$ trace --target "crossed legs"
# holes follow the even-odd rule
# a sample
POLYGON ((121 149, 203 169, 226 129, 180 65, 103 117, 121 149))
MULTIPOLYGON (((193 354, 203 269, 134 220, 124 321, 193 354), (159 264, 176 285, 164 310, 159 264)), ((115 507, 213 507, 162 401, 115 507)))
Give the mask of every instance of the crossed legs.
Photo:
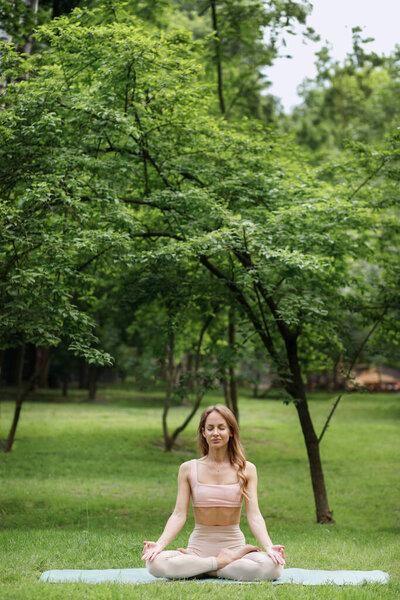
POLYGON ((222 578, 244 581, 261 580, 275 580, 283 573, 283 567, 274 563, 270 557, 264 552, 251 552, 240 558, 235 560, 221 569, 217 570, 217 577, 222 578))
POLYGON ((202 557, 192 554, 175 551, 163 551, 152 561, 146 561, 147 568, 151 574, 157 577, 165 577, 173 579, 187 578, 203 574, 214 574, 218 577, 243 581, 260 580, 273 580, 278 578, 283 571, 283 567, 274 563, 265 552, 249 551, 242 556, 227 563, 229 559, 223 551, 217 556, 202 557))

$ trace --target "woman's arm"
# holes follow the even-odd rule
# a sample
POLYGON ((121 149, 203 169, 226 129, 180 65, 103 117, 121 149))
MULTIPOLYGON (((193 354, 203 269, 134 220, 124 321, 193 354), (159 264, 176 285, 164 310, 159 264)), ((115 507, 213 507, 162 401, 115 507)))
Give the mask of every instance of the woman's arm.
POLYGON ((284 546, 278 545, 273 545, 267 531, 265 521, 260 512, 258 504, 257 483, 257 474, 256 467, 251 463, 247 462, 246 467, 246 474, 248 481, 246 490, 249 498, 245 498, 245 502, 247 518, 251 531, 261 545, 276 564, 285 564, 284 557, 284 546))
POLYGON ((190 465, 187 461, 180 466, 178 477, 178 487, 176 503, 174 510, 166 524, 163 532, 157 542, 144 541, 144 548, 142 558, 144 560, 153 560, 176 536, 182 528, 186 521, 188 508, 190 497, 190 490, 189 477, 190 465))

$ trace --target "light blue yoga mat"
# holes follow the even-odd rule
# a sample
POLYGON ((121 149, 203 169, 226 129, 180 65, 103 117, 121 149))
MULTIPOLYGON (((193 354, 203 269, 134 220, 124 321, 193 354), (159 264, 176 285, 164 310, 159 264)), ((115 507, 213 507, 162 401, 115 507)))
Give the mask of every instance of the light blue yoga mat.
MULTIPOLYGON (((365 571, 357 571, 345 570, 339 571, 317 570, 311 570, 296 568, 287 568, 280 578, 271 583, 276 584, 292 583, 306 585, 322 585, 326 584, 347 585, 358 585, 364 583, 388 583, 389 575, 381 570, 365 571)), ((43 582, 72 582, 99 583, 110 582, 136 584, 143 584, 158 581, 164 581, 169 582, 174 580, 153 577, 145 568, 133 568, 128 569, 84 570, 52 570, 44 572, 39 579, 43 582)), ((245 582, 214 578, 190 579, 196 582, 212 581, 218 583, 261 583, 259 582, 245 582)))

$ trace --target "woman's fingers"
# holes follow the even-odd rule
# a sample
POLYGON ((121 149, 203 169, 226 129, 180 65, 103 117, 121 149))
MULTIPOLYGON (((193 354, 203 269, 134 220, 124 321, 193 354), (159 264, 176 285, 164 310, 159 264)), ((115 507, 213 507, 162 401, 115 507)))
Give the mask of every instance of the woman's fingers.
POLYGON ((161 549, 156 542, 149 541, 145 541, 143 542, 144 546, 142 556, 142 560, 148 561, 146 560, 148 560, 152 561, 161 551, 161 549))
POLYGON ((272 551, 268 554, 274 563, 279 565, 285 565, 285 561, 281 553, 276 550, 276 547, 274 547, 270 550, 272 551))
POLYGON ((284 548, 286 548, 282 545, 275 545, 271 548, 277 552, 281 560, 280 559, 279 564, 285 564, 285 552, 284 548))
POLYGON ((144 546, 142 556, 142 560, 153 560, 158 553, 156 549, 157 544, 155 542, 151 541, 143 541, 144 546))

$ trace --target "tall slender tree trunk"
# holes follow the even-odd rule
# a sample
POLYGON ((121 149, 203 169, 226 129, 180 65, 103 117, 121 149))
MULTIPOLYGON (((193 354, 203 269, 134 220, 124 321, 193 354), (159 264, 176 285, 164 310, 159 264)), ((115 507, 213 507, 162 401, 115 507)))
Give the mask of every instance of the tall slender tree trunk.
MULTIPOLYGON (((224 375, 222 380, 226 405, 234 414, 237 421, 239 422, 238 393, 238 384, 235 366, 231 360, 229 366, 224 371, 224 375)), ((233 358, 235 351, 235 331, 236 327, 235 316, 235 310, 233 306, 231 306, 228 315, 228 344, 233 358)))
MULTIPOLYGON (((29 57, 32 53, 33 47, 33 38, 32 34, 29 34, 26 38, 25 43, 22 49, 23 53, 28 55, 29 57)), ((26 8, 31 9, 35 16, 35 23, 36 21, 36 15, 38 11, 39 5, 39 0, 25 0, 26 8)))
POLYGON ((330 524, 334 523, 332 512, 329 507, 328 500, 320 454, 319 442, 312 421, 308 406, 305 387, 302 378, 300 364, 298 360, 298 356, 297 339, 285 339, 286 348, 289 366, 291 374, 291 379, 285 387, 294 400, 300 423, 306 447, 316 510, 317 523, 323 523, 330 524))
POLYGON ((88 396, 88 400, 93 402, 96 398, 97 388, 97 384, 99 373, 99 369, 98 367, 94 365, 90 365, 89 367, 88 376, 88 389, 89 391, 88 396))
POLYGON ((300 422, 307 451, 310 472, 315 503, 317 523, 323 523, 330 524, 334 523, 332 512, 329 507, 326 489, 320 454, 320 449, 318 439, 314 429, 308 407, 307 401, 296 402, 296 407, 300 422))
POLYGON ((79 4, 79 0, 52 0, 52 19, 60 16, 64 14, 68 14, 70 12, 79 4))
MULTIPOLYGON (((231 363, 228 368, 228 381, 231 409, 235 416, 237 421, 239 422, 238 394, 238 385, 236 373, 235 366, 231 363)), ((229 312, 228 337, 228 342, 230 347, 233 353, 235 350, 235 311, 232 306, 229 312)))
POLYGON ((175 380, 176 380, 176 368, 174 358, 174 353, 175 337, 173 331, 171 331, 169 336, 168 351, 168 357, 165 372, 167 376, 167 386, 162 419, 162 423, 164 442, 164 447, 165 451, 169 451, 173 448, 174 441, 169 434, 167 418, 171 402, 171 398, 175 380))
POLYGON ((67 397, 68 395, 68 387, 69 379, 69 375, 68 373, 64 375, 62 382, 62 395, 63 397, 67 397))
POLYGON ((26 344, 23 344, 20 349, 19 361, 18 368, 18 376, 17 380, 18 388, 18 394, 20 394, 22 389, 23 382, 23 378, 24 364, 25 358, 26 344))
POLYGON ((81 360, 79 367, 78 389, 87 389, 88 387, 88 374, 89 370, 88 365, 84 360, 81 360))
POLYGON ((0 350, 0 383, 2 379, 3 368, 4 350, 0 350))
POLYGON ((24 344, 16 348, 9 349, 9 356, 7 374, 6 382, 10 385, 18 385, 19 383, 21 370, 23 367, 25 356, 25 346, 24 344))
MULTIPOLYGON (((41 374, 37 381, 37 387, 45 389, 48 388, 48 379, 50 364, 51 348, 42 346, 36 346, 36 357, 35 362, 42 366, 41 370, 41 374)), ((36 370, 36 364, 35 367, 36 370)))
POLYGON ((44 363, 40 364, 36 363, 34 372, 33 373, 24 387, 22 385, 22 370, 21 372, 21 376, 18 394, 17 396, 13 420, 8 437, 3 448, 4 452, 7 452, 11 451, 14 441, 23 403, 34 387, 41 374, 41 372, 44 367, 44 363))
POLYGON ((216 0, 211 0, 212 24, 213 29, 216 35, 215 44, 215 58, 217 70, 217 83, 218 95, 221 113, 224 115, 226 111, 223 90, 223 83, 222 62, 221 41, 220 43, 219 32, 217 15, 216 4, 216 0))

